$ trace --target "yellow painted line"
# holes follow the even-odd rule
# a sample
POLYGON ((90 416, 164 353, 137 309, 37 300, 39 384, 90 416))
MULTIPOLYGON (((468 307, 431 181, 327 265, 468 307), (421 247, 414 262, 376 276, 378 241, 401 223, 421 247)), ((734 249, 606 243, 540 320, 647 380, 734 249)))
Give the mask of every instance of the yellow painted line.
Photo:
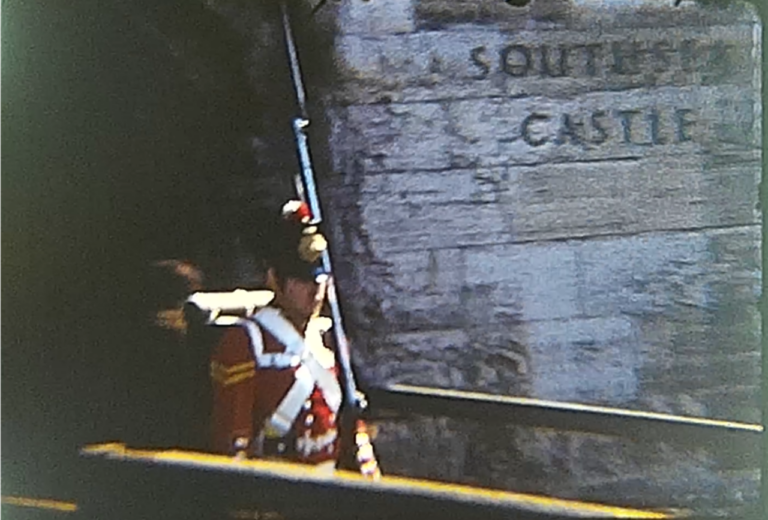
POLYGON ((238 459, 221 455, 175 450, 158 451, 130 449, 121 444, 90 445, 82 450, 83 454, 102 455, 112 459, 138 460, 197 468, 217 469, 268 476, 283 480, 334 484, 349 488, 372 489, 381 492, 446 498, 462 502, 483 503, 490 505, 500 505, 532 511, 541 511, 613 518, 678 518, 675 513, 643 510, 505 491, 402 477, 384 476, 378 481, 372 481, 355 472, 337 471, 332 474, 311 471, 313 466, 268 460, 238 459))
POLYGON ((475 392, 471 392, 396 384, 386 388, 391 391, 416 394, 428 397, 432 396, 475 401, 495 402, 495 403, 526 406, 536 406, 555 410, 605 414, 642 419, 660 420, 682 424, 722 427, 760 433, 764 431, 763 425, 702 418, 623 409, 581 404, 516 397, 502 396, 475 392))
POLYGON ((16 506, 55 510, 65 512, 73 512, 77 511, 77 505, 74 503, 48 499, 37 499, 25 497, 9 496, 2 496, 1 499, 2 503, 16 506))

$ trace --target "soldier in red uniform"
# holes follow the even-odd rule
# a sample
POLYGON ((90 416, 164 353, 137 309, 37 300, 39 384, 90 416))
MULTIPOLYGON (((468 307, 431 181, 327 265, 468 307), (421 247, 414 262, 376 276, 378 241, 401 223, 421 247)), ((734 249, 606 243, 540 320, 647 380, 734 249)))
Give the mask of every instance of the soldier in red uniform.
MULTIPOLYGON (((267 285, 274 293, 273 302, 226 331, 213 352, 211 366, 214 394, 213 423, 214 451, 249 457, 270 457, 322 466, 332 470, 341 456, 340 449, 339 414, 343 398, 333 351, 327 347, 332 342, 330 319, 318 316, 325 297, 327 275, 322 268, 321 256, 328 243, 315 227, 307 225, 309 215, 305 205, 293 201, 285 205, 276 236, 270 243, 267 258, 267 285)), ((364 424, 358 420, 353 449, 359 470, 365 475, 377 478, 380 473, 364 424)))

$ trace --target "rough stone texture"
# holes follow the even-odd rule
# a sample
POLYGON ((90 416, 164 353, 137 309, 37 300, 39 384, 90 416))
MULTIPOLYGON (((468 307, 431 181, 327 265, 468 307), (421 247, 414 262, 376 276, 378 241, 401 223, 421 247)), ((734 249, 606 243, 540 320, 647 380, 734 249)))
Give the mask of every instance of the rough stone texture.
MULTIPOLYGON (((604 8, 538 0, 523 8, 492 1, 402 0, 369 5, 352 0, 329 9, 320 20, 335 33, 335 77, 322 93, 328 139, 324 157, 334 173, 325 179, 340 284, 363 375, 377 384, 403 383, 464 389, 751 422, 759 422, 760 354, 760 214, 757 195, 761 175, 760 28, 756 14, 740 4, 717 10, 690 4, 675 8, 615 2, 604 8)), ((620 503, 736 509, 756 498, 756 472, 726 472, 717 454, 662 445, 631 444, 618 439, 516 428, 501 431, 441 418, 382 424, 379 449, 393 472, 620 503)))
POLYGON ((669 86, 743 85, 753 80, 755 57, 738 51, 753 40, 751 25, 743 22, 729 26, 686 26, 663 30, 638 24, 601 26, 603 34, 595 39, 595 26, 574 27, 570 25, 561 29, 536 30, 535 26, 507 32, 487 27, 420 31, 404 34, 345 34, 339 37, 338 63, 345 85, 336 95, 339 103, 380 102, 402 102, 499 96, 508 97, 543 95, 561 98, 587 92, 621 91, 634 88, 669 86))
POLYGON ((646 443, 603 436, 567 433, 511 426, 490 428, 486 425, 442 418, 419 417, 406 421, 386 422, 379 425, 377 448, 385 472, 540 494, 619 505, 650 508, 688 508, 716 515, 720 513, 739 517, 759 500, 759 469, 734 470, 720 469, 715 458, 705 451, 658 443, 646 443))
POLYGON ((414 0, 392 0, 385 2, 369 2, 356 0, 349 2, 343 2, 339 4, 336 16, 338 31, 345 33, 359 33, 367 36, 379 34, 394 34, 411 32, 415 29, 416 15, 413 9, 414 0))

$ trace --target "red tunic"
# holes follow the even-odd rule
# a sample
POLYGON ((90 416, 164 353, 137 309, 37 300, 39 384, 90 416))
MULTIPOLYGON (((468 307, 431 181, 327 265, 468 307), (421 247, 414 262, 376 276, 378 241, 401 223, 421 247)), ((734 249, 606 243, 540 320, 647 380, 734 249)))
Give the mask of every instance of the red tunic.
MULTIPOLYGON (((214 351, 211 362, 211 371, 213 382, 213 447, 215 451, 230 454, 235 452, 235 440, 242 437, 252 441, 275 411, 295 381, 295 373, 298 367, 276 368, 261 368, 256 365, 249 336, 243 327, 232 327, 226 331, 214 351)), ((321 391, 316 385, 310 397, 294 422, 292 428, 291 442, 301 442, 321 449, 304 454, 301 449, 288 451, 284 458, 295 461, 313 464, 337 459, 339 448, 337 425, 338 419, 326 403, 321 391)), ((284 352, 285 347, 263 328, 259 326, 263 339, 263 350, 264 354, 284 352)), ((248 451, 249 455, 255 455, 253 448, 248 451)))

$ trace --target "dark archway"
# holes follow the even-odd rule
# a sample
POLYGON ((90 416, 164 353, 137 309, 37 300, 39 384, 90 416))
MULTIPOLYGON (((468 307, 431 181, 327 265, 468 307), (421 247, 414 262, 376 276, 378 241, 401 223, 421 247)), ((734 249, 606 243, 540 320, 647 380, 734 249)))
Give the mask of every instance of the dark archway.
POLYGON ((267 3, 161 2, 119 0, 110 3, 83 1, 65 3, 17 3, 3 7, 2 203, 3 395, 3 493, 70 498, 78 484, 74 466, 77 448, 87 442, 109 440, 114 425, 131 412, 116 395, 131 384, 129 375, 153 369, 140 347, 148 345, 144 303, 148 282, 145 267, 162 258, 190 258, 205 270, 210 287, 225 287, 238 282, 232 273, 242 229, 275 194, 287 193, 291 183, 280 184, 277 173, 295 163, 287 122, 284 130, 273 127, 276 115, 290 110, 291 96, 281 43, 271 38, 277 21, 267 3), (238 27, 236 20, 260 22, 250 27, 238 27))

